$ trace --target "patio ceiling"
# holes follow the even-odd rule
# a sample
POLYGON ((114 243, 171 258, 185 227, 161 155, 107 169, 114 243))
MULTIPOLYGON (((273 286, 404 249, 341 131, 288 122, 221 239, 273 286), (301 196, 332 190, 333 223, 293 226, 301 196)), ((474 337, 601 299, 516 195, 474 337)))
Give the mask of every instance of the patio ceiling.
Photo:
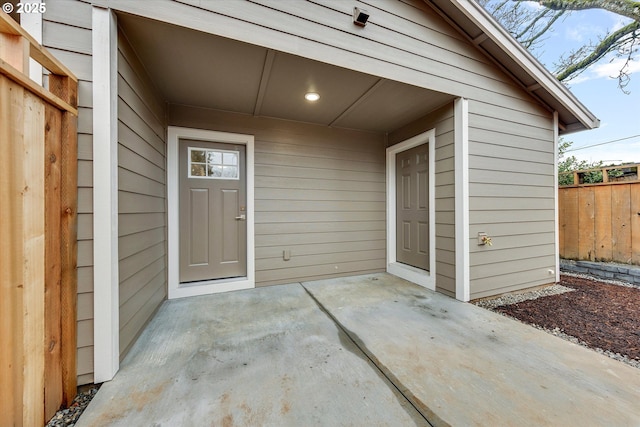
POLYGON ((378 132, 390 132, 416 120, 454 98, 450 95, 424 89, 253 45, 128 14, 118 14, 120 26, 142 62, 159 92, 166 102, 258 116, 292 120, 329 126, 378 132), (314 103, 304 100, 306 92, 320 93, 320 100, 314 103))

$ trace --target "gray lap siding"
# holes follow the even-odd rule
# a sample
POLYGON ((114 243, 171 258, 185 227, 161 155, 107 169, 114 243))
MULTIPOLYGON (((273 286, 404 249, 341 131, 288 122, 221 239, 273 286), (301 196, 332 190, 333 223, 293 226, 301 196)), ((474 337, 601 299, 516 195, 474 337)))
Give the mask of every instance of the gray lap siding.
POLYGON ((256 286, 385 271, 386 266, 385 255, 385 139, 383 134, 343 130, 280 120, 258 118, 174 105, 170 109, 170 120, 171 125, 255 135, 255 224, 256 286), (292 259, 285 261, 282 254, 285 250, 290 251, 292 259))
POLYGON ((548 273, 555 270, 555 200, 554 161, 555 157, 553 119, 550 113, 521 102, 517 108, 508 108, 473 100, 469 104, 469 159, 470 279, 471 299, 553 282, 556 275, 548 273), (492 246, 478 246, 477 241, 478 232, 485 232, 492 237, 492 246))

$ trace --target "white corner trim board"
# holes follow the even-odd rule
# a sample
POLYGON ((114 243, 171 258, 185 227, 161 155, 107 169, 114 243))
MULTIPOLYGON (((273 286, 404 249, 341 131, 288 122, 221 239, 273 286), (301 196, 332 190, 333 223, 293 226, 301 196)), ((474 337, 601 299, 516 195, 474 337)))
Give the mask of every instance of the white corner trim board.
POLYGON ((387 205, 386 209, 387 229, 387 272, 394 275, 432 290, 435 290, 436 265, 435 232, 435 128, 387 148, 386 153, 386 161, 387 205), (429 272, 401 263, 396 260, 396 187, 396 154, 428 142, 429 156, 429 249, 431 255, 429 259, 429 272))
POLYGON ((469 146, 468 129, 469 125, 468 100, 463 98, 457 98, 454 104, 455 162, 455 214, 456 284, 456 299, 466 302, 470 300, 470 293, 469 240, 470 236, 469 229, 470 224, 469 215, 469 146))
POLYGON ((117 35, 116 16, 108 9, 93 7, 92 15, 93 93, 93 192, 94 306, 94 382, 98 383, 111 380, 119 368, 119 294, 118 245, 118 151, 117 128, 117 35))
MULTIPOLYGON (((554 267, 555 275, 555 281, 560 282, 560 269, 559 260, 560 256, 559 251, 560 247, 559 234, 559 193, 556 188, 554 192, 554 208, 555 212, 554 216, 555 220, 555 269, 554 267)), ((559 113, 555 110, 553 114, 554 126, 554 181, 557 186, 558 180, 558 167, 559 157, 558 153, 559 139, 559 113)))
POLYGON ((252 288, 255 287, 255 233, 254 188, 254 135, 247 135, 180 127, 168 126, 167 155, 167 195, 168 217, 168 298, 170 299, 252 288), (247 277, 206 281, 193 284, 181 285, 179 281, 179 158, 178 150, 180 138, 227 143, 242 144, 246 145, 246 151, 247 231, 247 277))

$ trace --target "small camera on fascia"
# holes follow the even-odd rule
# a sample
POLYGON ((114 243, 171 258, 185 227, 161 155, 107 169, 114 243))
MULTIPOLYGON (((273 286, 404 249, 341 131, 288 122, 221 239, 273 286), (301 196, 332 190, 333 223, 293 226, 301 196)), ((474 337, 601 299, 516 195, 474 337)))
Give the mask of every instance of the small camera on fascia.
POLYGON ((353 21, 355 25, 363 27, 365 26, 368 20, 370 15, 369 14, 366 10, 358 8, 359 7, 354 7, 353 17, 353 21))

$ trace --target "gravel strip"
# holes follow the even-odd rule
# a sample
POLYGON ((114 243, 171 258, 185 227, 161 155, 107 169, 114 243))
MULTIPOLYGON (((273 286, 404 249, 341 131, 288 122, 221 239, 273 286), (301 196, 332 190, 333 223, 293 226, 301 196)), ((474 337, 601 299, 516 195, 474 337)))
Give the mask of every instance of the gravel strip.
POLYGON ((97 386, 91 386, 89 389, 79 392, 68 409, 63 409, 57 412, 47 424, 46 427, 73 427, 85 409, 97 392, 99 387, 97 386))
POLYGON ((498 297, 497 298, 485 299, 474 302, 475 305, 491 310, 499 306, 508 305, 517 303, 528 300, 534 300, 542 297, 560 294, 574 291, 574 289, 560 285, 552 285, 531 291, 521 293, 509 294, 505 294, 498 297))

